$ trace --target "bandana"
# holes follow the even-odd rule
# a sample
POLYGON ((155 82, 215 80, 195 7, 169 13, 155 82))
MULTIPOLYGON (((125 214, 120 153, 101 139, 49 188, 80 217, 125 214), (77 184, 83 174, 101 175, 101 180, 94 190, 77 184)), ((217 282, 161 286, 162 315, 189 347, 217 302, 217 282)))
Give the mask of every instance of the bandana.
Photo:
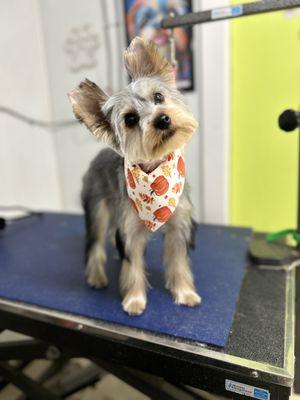
POLYGON ((183 151, 179 149, 168 155, 166 159, 151 172, 147 173, 142 170, 138 164, 132 163, 125 159, 124 164, 124 170, 128 195, 133 207, 148 229, 155 231, 161 227, 173 214, 177 206, 184 187, 185 177, 185 166, 183 158, 183 151))

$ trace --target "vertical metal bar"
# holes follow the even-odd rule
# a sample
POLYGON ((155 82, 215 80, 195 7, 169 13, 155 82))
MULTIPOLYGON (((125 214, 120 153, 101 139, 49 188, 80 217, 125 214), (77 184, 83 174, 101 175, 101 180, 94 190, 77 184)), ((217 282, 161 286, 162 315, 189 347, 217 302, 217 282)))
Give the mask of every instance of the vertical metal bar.
MULTIPOLYGON (((297 213, 298 211, 297 222, 297 233, 300 234, 300 128, 299 126, 298 133, 298 208, 297 213)), ((297 246, 298 250, 300 250, 300 243, 298 243, 297 246)))

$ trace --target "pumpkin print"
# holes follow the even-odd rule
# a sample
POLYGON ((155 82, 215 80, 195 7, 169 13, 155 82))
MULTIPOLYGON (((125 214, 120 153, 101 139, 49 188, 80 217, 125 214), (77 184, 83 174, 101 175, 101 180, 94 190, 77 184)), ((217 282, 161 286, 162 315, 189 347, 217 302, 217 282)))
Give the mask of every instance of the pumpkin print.
POLYGON ((144 223, 147 228, 151 230, 152 230, 156 227, 156 223, 148 220, 144 220, 144 223))
POLYGON ((168 202, 168 205, 175 208, 176 206, 176 200, 174 198, 170 198, 168 202))
POLYGON ((165 176, 171 177, 171 168, 168 166, 164 166, 163 165, 162 170, 165 176))
POLYGON ((154 216, 156 217, 159 222, 165 222, 169 219, 172 214, 171 210, 166 206, 164 206, 158 209, 154 212, 154 216))
POLYGON ((151 195, 154 192, 157 196, 161 196, 167 192, 169 188, 169 183, 167 179, 164 176, 160 175, 162 176, 158 176, 150 186, 152 190, 152 191, 151 195))
POLYGON ((152 204, 154 199, 146 194, 142 193, 139 193, 139 195, 143 202, 144 202, 148 204, 152 204))
POLYGON ((132 174, 129 168, 127 170, 127 174, 128 182, 131 188, 134 189, 136 188, 136 185, 132 174))
POLYGON ((131 202, 132 206, 147 229, 155 231, 161 227, 173 214, 177 206, 178 202, 183 190, 185 170, 184 160, 180 148, 173 152, 159 165, 155 169, 150 175, 144 172, 139 165, 129 162, 125 156, 124 165, 124 172, 126 180, 126 186, 128 195, 131 202))
POLYGON ((131 170, 133 177, 137 180, 135 181, 139 182, 140 174, 141 170, 137 167, 135 166, 132 170, 132 172, 131 170))
POLYGON ((180 192, 182 188, 182 184, 180 183, 176 183, 172 189, 172 192, 176 194, 178 194, 180 192))
POLYGON ((142 204, 140 200, 136 198, 136 200, 135 201, 137 206, 139 210, 142 210, 143 208, 142 204))
POLYGON ((138 209, 134 200, 130 199, 131 203, 137 214, 138 214, 138 209))
POLYGON ((185 176, 185 164, 183 158, 180 156, 178 160, 177 166, 177 170, 178 170, 180 176, 183 177, 185 176))

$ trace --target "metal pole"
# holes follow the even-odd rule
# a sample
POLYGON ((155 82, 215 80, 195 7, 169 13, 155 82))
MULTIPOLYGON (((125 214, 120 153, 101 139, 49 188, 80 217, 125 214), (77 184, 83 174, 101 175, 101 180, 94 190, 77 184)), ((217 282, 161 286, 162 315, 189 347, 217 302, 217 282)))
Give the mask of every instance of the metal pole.
POLYGON ((258 1, 237 5, 211 9, 198 12, 185 14, 186 15, 172 17, 168 16, 162 20, 162 28, 169 29, 182 26, 192 25, 236 18, 248 16, 282 10, 300 7, 300 0, 264 0, 262 1, 258 1))
MULTIPOLYGON (((298 209, 296 233, 300 236, 300 111, 296 111, 291 109, 287 109, 280 116, 278 122, 281 129, 286 132, 292 132, 298 129, 298 209)), ((300 251, 300 243, 297 239, 297 247, 300 251)))
MULTIPOLYGON (((297 227, 297 233, 300 234, 300 128, 299 126, 298 133, 298 171, 298 210, 297 227)), ((300 249, 300 243, 298 243, 297 247, 299 251, 300 249)))

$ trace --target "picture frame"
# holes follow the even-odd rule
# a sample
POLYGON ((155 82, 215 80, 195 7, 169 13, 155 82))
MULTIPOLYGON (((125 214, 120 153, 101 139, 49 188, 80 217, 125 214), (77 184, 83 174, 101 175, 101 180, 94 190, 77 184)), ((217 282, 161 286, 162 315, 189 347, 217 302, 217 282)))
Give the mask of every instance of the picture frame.
MULTIPOLYGON (((166 29, 161 28, 161 22, 164 17, 168 16, 171 12, 177 15, 181 15, 192 12, 192 0, 162 0, 154 2, 153 0, 124 0, 125 26, 128 46, 134 37, 139 36, 147 40, 153 40, 158 46, 164 55, 170 60, 170 31, 166 29)), ((177 74, 176 78, 177 88, 182 91, 188 91, 193 90, 194 86, 193 56, 192 43, 192 29, 189 27, 180 27, 174 29, 174 37, 176 48, 177 74)))

